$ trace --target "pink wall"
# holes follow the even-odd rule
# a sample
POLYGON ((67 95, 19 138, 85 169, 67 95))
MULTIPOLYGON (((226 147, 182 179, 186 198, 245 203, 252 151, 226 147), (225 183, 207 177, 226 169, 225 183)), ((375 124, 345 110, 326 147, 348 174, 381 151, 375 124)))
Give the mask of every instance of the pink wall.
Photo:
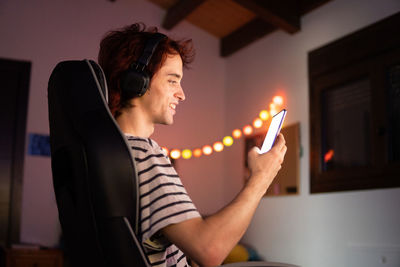
MULTIPOLYGON (((60 60, 89 58, 96 59, 100 40, 106 31, 135 22, 142 21, 149 25, 160 27, 165 11, 150 2, 142 0, 120 0, 115 2, 90 0, 84 1, 39 0, 35 1, 7 0, 0 2, 0 57, 32 61, 31 82, 28 112, 27 133, 48 134, 47 94, 47 82, 53 68, 60 60)), ((202 145, 220 138, 223 134, 225 105, 224 100, 225 76, 224 61, 218 57, 218 40, 188 23, 182 22, 170 34, 178 38, 193 38, 197 52, 197 58, 190 71, 185 71, 183 84, 187 99, 184 103, 178 106, 175 125, 170 127, 159 127, 153 137, 162 145, 181 148, 202 145)), ((21 234, 21 241, 51 246, 57 244, 60 232, 52 184, 49 158, 25 155, 21 234)), ((223 154, 213 156, 207 159, 193 160, 189 162, 178 161, 178 168, 187 187, 200 211, 204 213, 210 213, 223 203, 223 185, 220 178, 223 174, 223 154)))

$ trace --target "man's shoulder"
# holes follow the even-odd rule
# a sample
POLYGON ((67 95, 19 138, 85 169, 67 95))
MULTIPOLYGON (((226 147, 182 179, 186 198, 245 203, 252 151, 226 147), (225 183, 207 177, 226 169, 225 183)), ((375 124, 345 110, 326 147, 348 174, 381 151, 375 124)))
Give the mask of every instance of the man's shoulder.
POLYGON ((153 140, 149 138, 138 137, 126 134, 126 139, 127 137, 128 142, 132 149, 144 152, 153 154, 154 153, 160 153, 165 154, 164 152, 158 144, 153 140))

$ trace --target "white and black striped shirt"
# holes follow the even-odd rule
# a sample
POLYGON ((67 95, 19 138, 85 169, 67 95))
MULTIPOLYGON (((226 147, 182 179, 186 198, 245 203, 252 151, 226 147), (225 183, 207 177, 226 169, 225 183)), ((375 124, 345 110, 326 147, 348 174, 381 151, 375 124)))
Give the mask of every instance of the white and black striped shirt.
POLYGON ((126 134, 135 162, 139 179, 140 196, 141 232, 141 239, 152 266, 185 266, 189 265, 184 254, 174 245, 169 242, 160 234, 159 230, 171 224, 179 223, 192 218, 200 217, 200 215, 187 193, 180 179, 166 154, 155 141, 149 138, 141 138, 126 134))

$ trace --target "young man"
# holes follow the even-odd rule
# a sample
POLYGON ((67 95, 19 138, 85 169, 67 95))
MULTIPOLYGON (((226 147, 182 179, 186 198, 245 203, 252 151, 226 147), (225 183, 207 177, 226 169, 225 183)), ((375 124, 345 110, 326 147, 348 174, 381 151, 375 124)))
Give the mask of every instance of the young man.
POLYGON ((134 24, 117 31, 110 32, 101 42, 99 56, 99 63, 104 70, 109 88, 110 108, 118 123, 131 145, 139 178, 141 215, 141 232, 140 237, 152 266, 187 266, 187 256, 194 263, 204 266, 219 266, 245 232, 259 202, 281 167, 286 150, 284 138, 280 135, 274 147, 267 153, 260 155, 256 147, 247 155, 251 174, 246 185, 231 203, 215 214, 206 218, 201 217, 188 195, 167 156, 154 140, 150 139, 155 123, 172 125, 177 105, 186 98, 181 85, 183 74, 183 68, 193 60, 192 40, 178 41, 165 37, 160 39, 146 68, 150 78, 149 87, 143 95, 127 97, 122 89, 126 73, 130 66, 139 59, 148 40, 158 34, 155 28, 146 29, 143 24, 134 24))

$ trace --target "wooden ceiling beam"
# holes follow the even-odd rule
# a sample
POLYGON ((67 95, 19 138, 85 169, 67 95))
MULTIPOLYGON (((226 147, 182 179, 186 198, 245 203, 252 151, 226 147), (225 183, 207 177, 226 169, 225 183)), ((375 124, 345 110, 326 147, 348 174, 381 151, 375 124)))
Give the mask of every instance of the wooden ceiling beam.
POLYGON ((254 13, 262 19, 278 28, 279 28, 289 33, 294 33, 300 31, 300 4, 298 0, 232 0, 254 13))
POLYGON ((333 0, 300 0, 300 10, 301 14, 299 15, 303 15, 314 10, 323 5, 333 0))
POLYGON ((278 28, 266 22, 262 19, 256 18, 235 31, 227 36, 222 38, 220 42, 220 54, 222 57, 226 57, 232 54, 240 49, 257 40, 272 32, 278 28))
POLYGON ((165 29, 169 30, 171 29, 184 19, 193 11, 206 0, 179 0, 175 5, 168 9, 162 25, 165 29))

